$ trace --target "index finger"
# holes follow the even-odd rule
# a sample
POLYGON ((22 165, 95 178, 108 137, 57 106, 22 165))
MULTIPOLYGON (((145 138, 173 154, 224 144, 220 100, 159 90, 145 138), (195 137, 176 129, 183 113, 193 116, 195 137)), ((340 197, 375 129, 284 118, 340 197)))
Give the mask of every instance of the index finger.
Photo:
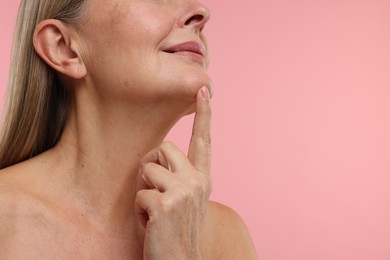
POLYGON ((191 139, 189 146, 188 158, 196 169, 206 174, 210 174, 211 162, 211 116, 210 95, 209 91, 207 87, 203 87, 199 89, 196 98, 196 106, 191 139))

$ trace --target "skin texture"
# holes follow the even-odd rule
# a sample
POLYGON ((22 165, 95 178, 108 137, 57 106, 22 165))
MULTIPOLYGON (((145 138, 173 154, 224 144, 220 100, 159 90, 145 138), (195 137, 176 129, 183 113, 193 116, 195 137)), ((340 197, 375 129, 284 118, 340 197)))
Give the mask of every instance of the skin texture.
POLYGON ((207 49, 202 30, 209 18, 209 10, 194 0, 170 0, 164 1, 126 0, 89 0, 88 7, 91 15, 78 29, 54 20, 46 20, 39 24, 34 36, 34 47, 43 60, 59 73, 60 77, 72 94, 71 110, 59 144, 39 156, 1 171, 0 178, 0 250, 3 259, 246 259, 257 259, 251 240, 244 224, 236 213, 223 205, 208 201, 211 190, 210 166, 211 146, 210 127, 211 115, 210 100, 213 90, 211 80, 207 74, 208 56, 207 50, 203 61, 190 56, 168 53, 163 50, 181 42, 196 41, 207 49), (182 116, 192 112, 196 113, 188 155, 169 142, 163 140, 170 129, 182 116))

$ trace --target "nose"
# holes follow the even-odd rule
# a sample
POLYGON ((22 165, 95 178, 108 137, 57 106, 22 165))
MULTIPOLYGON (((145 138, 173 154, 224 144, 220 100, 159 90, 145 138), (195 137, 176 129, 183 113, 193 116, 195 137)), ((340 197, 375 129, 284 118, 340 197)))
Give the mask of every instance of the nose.
POLYGON ((186 5, 185 9, 179 19, 178 18, 179 27, 192 27, 201 32, 205 25, 209 20, 210 18, 210 10, 205 6, 197 1, 188 1, 190 2, 186 5))

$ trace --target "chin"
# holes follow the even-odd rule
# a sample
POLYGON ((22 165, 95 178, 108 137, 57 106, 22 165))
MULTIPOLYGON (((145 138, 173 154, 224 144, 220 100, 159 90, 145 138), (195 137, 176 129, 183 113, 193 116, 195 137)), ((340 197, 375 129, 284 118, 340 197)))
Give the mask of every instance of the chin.
POLYGON ((202 65, 182 57, 174 57, 175 59, 167 61, 164 67, 160 67, 159 75, 156 75, 156 79, 159 79, 159 82, 164 82, 171 85, 167 88, 174 89, 179 92, 176 93, 181 93, 191 97, 197 93, 198 89, 204 86, 208 87, 211 93, 213 92, 212 85, 212 81, 209 75, 208 75, 206 67, 202 65))
POLYGON ((201 87, 205 86, 209 89, 211 97, 213 93, 213 83, 211 79, 208 74, 204 71, 203 72, 190 74, 190 73, 185 74, 185 73, 181 74, 181 75, 186 75, 185 77, 181 76, 180 83, 179 81, 179 86, 185 90, 187 96, 192 99, 195 98, 196 95, 198 91, 201 87))
MULTIPOLYGON (((184 111, 183 116, 189 115, 195 112, 196 98, 196 96, 198 92, 201 87, 205 86, 209 89, 210 95, 211 99, 212 98, 214 93, 213 82, 209 76, 205 77, 195 77, 193 78, 189 77, 185 79, 185 84, 181 85, 181 87, 185 89, 184 97, 179 97, 180 100, 184 102, 184 106, 182 111, 184 111)), ((178 95, 175 96, 178 97, 178 95)))

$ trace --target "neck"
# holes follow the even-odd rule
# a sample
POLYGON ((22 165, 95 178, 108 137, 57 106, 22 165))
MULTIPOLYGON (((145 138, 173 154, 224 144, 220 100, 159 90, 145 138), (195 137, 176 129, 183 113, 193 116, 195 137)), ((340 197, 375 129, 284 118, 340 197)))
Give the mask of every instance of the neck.
POLYGON ((157 104, 143 106, 124 104, 112 104, 96 98, 92 99, 90 93, 80 94, 73 101, 72 107, 61 140, 51 153, 56 158, 55 169, 57 178, 61 178, 60 183, 66 186, 75 202, 80 203, 80 207, 86 214, 112 222, 114 218, 118 221, 122 222, 128 219, 134 219, 133 204, 137 190, 139 161, 149 151, 161 144, 172 126, 185 114, 177 111, 186 111, 189 107, 174 107, 164 102, 157 104))

